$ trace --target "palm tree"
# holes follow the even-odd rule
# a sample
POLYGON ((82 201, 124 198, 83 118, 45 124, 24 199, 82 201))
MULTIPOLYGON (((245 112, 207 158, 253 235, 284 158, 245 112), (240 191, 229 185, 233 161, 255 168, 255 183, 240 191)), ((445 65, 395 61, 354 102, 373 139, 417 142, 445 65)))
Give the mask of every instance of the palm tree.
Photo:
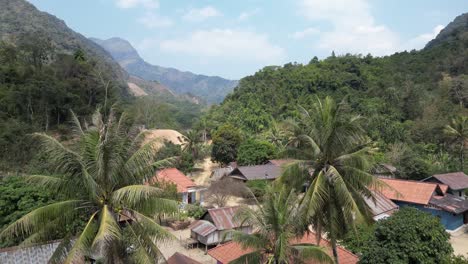
POLYGON ((57 192, 63 200, 34 210, 8 226, 0 233, 0 237, 27 237, 24 243, 32 243, 47 239, 47 235, 59 227, 76 223, 77 219, 87 218, 78 234, 68 234, 62 241, 51 259, 51 263, 83 263, 88 259, 98 259, 103 263, 153 263, 162 256, 156 245, 157 242, 164 241, 173 237, 155 221, 156 217, 166 214, 171 214, 177 211, 177 202, 159 197, 163 190, 142 184, 153 175, 157 167, 165 164, 168 160, 154 161, 154 142, 142 143, 146 134, 133 132, 126 124, 128 120, 122 115, 118 120, 112 112, 105 123, 100 112, 96 111, 92 118, 92 126, 82 127, 74 114, 73 115, 76 125, 76 132, 79 136, 72 146, 68 146, 45 134, 35 134, 42 144, 49 162, 55 169, 54 175, 39 175, 27 176, 27 183, 41 185, 57 192))
POLYGON ((195 160, 199 158, 200 146, 201 142, 202 144, 202 139, 199 131, 195 130, 189 130, 184 133, 183 133, 181 138, 179 139, 182 143, 182 147, 183 151, 189 152, 195 160))
POLYGON ((336 104, 332 98, 328 97, 323 101, 319 100, 313 105, 313 115, 301 107, 301 118, 296 122, 289 122, 289 153, 300 160, 285 168, 282 176, 279 181, 287 186, 293 186, 297 189, 307 185, 307 190, 301 202, 301 210, 306 218, 306 223, 311 224, 320 235, 324 230, 329 238, 332 246, 335 262, 339 263, 337 252, 337 240, 343 236, 348 230, 354 227, 356 222, 370 222, 372 218, 364 197, 373 198, 372 192, 368 189, 377 188, 381 185, 379 179, 368 173, 372 165, 372 147, 359 123, 361 118, 357 116, 351 116, 346 113, 343 104, 336 104))
POLYGON ((464 171, 464 153, 468 145, 468 116, 460 116, 453 118, 450 124, 445 127, 444 131, 446 135, 450 138, 453 144, 457 145, 460 165, 460 171, 464 171))
POLYGON ((259 263, 281 264, 292 263, 302 263, 306 260, 314 259, 324 263, 333 263, 332 259, 322 248, 312 244, 295 242, 304 235, 302 227, 299 207, 297 196, 293 190, 288 190, 283 187, 279 191, 275 191, 271 187, 267 192, 263 205, 259 205, 257 209, 252 209, 248 207, 240 208, 236 215, 236 219, 247 225, 252 227, 254 233, 248 234, 241 231, 232 231, 232 240, 240 244, 243 249, 250 249, 252 251, 232 261, 231 264, 259 263))

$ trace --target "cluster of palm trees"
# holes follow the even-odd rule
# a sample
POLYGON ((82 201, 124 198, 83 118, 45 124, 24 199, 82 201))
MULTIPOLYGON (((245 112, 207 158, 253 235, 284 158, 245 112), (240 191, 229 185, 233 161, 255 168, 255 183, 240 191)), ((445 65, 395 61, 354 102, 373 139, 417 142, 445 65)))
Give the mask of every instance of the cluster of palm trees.
MULTIPOLYGON (((145 133, 138 133, 128 126, 125 114, 118 118, 111 112, 106 120, 97 111, 93 116, 91 125, 82 126, 75 116, 77 140, 66 145, 45 134, 34 134, 41 142, 50 163, 56 169, 52 176, 44 175, 27 176, 27 183, 44 186, 61 194, 63 200, 34 210, 10 225, 0 233, 0 237, 22 237, 28 243, 44 240, 56 226, 68 224, 78 218, 87 219, 78 233, 70 233, 60 244, 52 259, 51 263, 82 263, 89 259, 99 259, 104 263, 153 263, 162 256, 157 246, 158 242, 171 239, 171 235, 154 220, 177 212, 178 204, 174 201, 161 198, 162 190, 142 184, 154 175, 156 169, 168 164, 169 160, 155 161, 155 142, 144 143, 145 133)), ((252 251, 238 259, 233 263, 298 263, 311 258, 324 262, 339 263, 337 249, 338 241, 358 224, 372 221, 371 213, 364 199, 373 197, 372 189, 380 188, 382 183, 369 173, 374 164, 373 157, 375 149, 361 126, 362 118, 349 113, 344 105, 328 97, 317 101, 310 112, 300 107, 300 119, 286 122, 286 130, 275 129, 271 136, 276 142, 285 135, 289 138, 284 151, 297 161, 284 168, 283 174, 269 190, 263 204, 254 209, 243 208, 238 215, 240 221, 247 222, 256 231, 252 234, 233 232, 233 240, 252 251), (318 236, 326 235, 330 242, 333 254, 332 258, 321 248, 315 245, 293 243, 312 228, 318 236)), ((184 135, 184 148, 195 157, 199 156, 200 134, 193 131, 184 135)), ((447 128, 447 133, 452 133, 459 142, 458 129, 447 128)))
POLYGON ((290 241, 303 236, 311 227, 320 236, 325 233, 331 242, 334 263, 339 263, 336 242, 359 223, 368 223, 372 221, 372 215, 364 199, 374 196, 370 190, 381 187, 382 183, 375 177, 368 173, 372 167, 374 147, 361 126, 362 118, 347 113, 344 104, 338 104, 328 96, 324 101, 318 100, 312 109, 312 113, 300 107, 301 115, 297 121, 288 121, 286 133, 289 139, 286 149, 290 157, 294 157, 299 160, 286 167, 280 179, 274 185, 268 198, 258 210, 244 209, 241 214, 241 220, 249 222, 256 230, 255 234, 247 235, 236 232, 233 239, 246 248, 254 248, 253 252, 238 259, 235 263, 257 263, 251 261, 262 259, 258 263, 288 263, 298 257, 316 257, 326 263, 327 259, 318 248, 312 245, 293 245, 290 241), (299 193, 306 186, 306 193, 299 193))

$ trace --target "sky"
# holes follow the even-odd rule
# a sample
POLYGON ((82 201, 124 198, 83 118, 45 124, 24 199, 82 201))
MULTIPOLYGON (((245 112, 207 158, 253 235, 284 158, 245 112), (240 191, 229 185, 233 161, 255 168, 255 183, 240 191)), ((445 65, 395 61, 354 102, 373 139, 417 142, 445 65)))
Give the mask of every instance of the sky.
POLYGON ((114 37, 121 37, 131 42, 143 59, 152 64, 208 75, 215 75, 232 79, 238 79, 251 74, 268 65, 282 65, 289 62, 308 63, 312 57, 325 58, 333 51, 338 55, 347 53, 382 56, 405 50, 420 49, 444 27, 457 16, 468 11, 468 0, 440 1, 436 0, 262 0, 67 0, 28 0, 41 10, 53 14, 66 22, 69 27, 85 36, 103 39, 114 37))

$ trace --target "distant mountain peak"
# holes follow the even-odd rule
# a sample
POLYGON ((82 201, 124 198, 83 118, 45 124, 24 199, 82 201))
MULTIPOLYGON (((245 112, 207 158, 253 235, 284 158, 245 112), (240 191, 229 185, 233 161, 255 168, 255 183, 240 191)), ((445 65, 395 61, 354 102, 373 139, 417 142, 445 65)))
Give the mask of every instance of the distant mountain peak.
POLYGON ((118 37, 114 37, 106 40, 91 38, 91 40, 101 46, 110 53, 115 60, 130 74, 139 77, 148 81, 156 81, 167 87, 174 92, 180 94, 191 94, 201 98, 210 103, 218 103, 222 101, 227 94, 231 92, 238 82, 234 80, 228 80, 218 76, 208 76, 166 67, 162 67, 157 65, 152 65, 143 60, 133 46, 126 40, 118 37))
POLYGON ((462 38, 468 41, 468 13, 465 13, 458 16, 443 29, 440 32, 435 39, 431 40, 425 47, 425 49, 434 47, 440 45, 440 44, 458 40, 462 38))

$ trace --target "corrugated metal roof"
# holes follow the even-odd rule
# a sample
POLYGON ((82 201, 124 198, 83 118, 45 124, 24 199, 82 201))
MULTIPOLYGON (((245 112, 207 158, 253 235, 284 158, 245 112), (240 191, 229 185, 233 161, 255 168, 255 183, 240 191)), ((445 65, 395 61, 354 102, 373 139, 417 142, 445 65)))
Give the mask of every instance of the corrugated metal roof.
POLYGON ((452 213, 459 214, 468 211, 468 200, 449 194, 444 195, 446 196, 433 196, 430 201, 430 204, 452 213))
POLYGON ((218 230, 232 229, 236 228, 240 226, 240 222, 234 220, 235 213, 236 213, 239 207, 237 206, 235 207, 229 207, 219 208, 209 209, 208 212, 214 224, 218 230))
POLYGON ((467 175, 463 172, 452 172, 454 173, 437 174, 432 176, 442 183, 447 185, 453 190, 460 190, 467 189, 468 187, 468 175, 467 175))
POLYGON ((386 197, 381 193, 376 191, 372 191, 374 199, 366 197, 364 197, 366 203, 369 207, 373 215, 374 216, 378 216, 378 215, 398 209, 398 205, 397 205, 388 198, 386 197))
POLYGON ((190 230, 200 235, 205 236, 206 236, 213 232, 217 230, 217 229, 211 222, 204 220, 197 220, 189 226, 190 230))
POLYGON ((281 174, 282 170, 279 166, 272 164, 267 164, 263 165, 247 166, 242 166, 235 169, 228 175, 233 176, 240 176, 246 180, 269 180, 278 178, 281 174))

